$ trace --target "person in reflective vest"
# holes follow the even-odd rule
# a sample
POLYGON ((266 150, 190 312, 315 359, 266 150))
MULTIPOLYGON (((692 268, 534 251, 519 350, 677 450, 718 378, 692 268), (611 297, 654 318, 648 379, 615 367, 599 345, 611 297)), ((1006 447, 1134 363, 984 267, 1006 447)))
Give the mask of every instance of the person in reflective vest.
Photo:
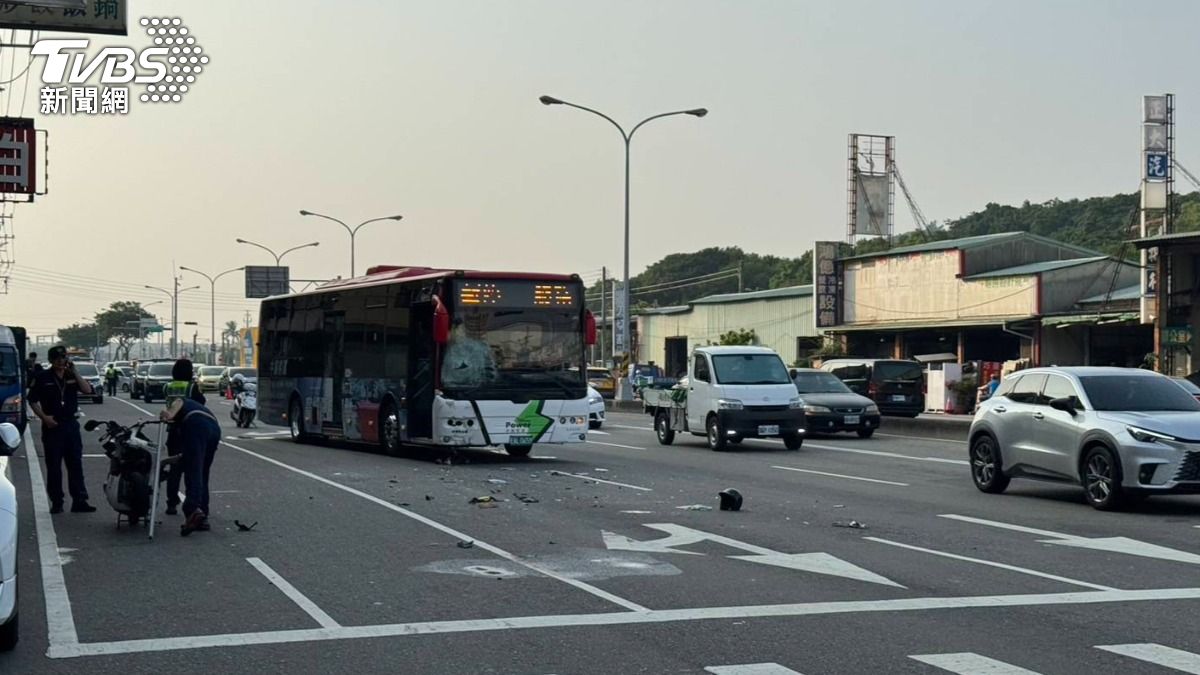
MULTIPOLYGON (((172 368, 172 381, 165 386, 164 393, 168 411, 176 401, 191 400, 202 406, 206 405, 206 399, 194 379, 193 363, 187 359, 178 359, 172 368)), ((176 515, 180 504, 179 489, 185 470, 180 461, 184 449, 181 433, 181 428, 177 425, 172 425, 168 428, 167 445, 169 460, 167 475, 167 515, 176 515)))

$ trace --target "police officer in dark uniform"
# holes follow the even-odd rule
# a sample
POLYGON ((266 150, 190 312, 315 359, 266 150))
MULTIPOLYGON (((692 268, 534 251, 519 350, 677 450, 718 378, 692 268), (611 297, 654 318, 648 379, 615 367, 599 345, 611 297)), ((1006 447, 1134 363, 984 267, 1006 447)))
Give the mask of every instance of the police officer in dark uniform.
POLYGON ((42 439, 47 471, 47 491, 51 504, 51 514, 61 513, 63 508, 62 467, 66 463, 73 513, 88 513, 96 511, 88 502, 82 464, 82 440, 76 414, 78 410, 78 394, 93 396, 93 389, 85 378, 77 376, 63 346, 56 346, 49 350, 50 369, 36 371, 29 393, 30 408, 42 422, 42 439))

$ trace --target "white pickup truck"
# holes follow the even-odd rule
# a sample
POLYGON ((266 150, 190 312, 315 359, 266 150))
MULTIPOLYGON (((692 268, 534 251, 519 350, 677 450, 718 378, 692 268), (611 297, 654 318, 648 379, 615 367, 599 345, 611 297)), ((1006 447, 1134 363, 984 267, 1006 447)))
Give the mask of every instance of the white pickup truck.
POLYGON ((736 346, 695 348, 689 360, 688 377, 671 389, 651 388, 642 390, 644 410, 654 418, 654 427, 660 444, 671 445, 677 431, 706 437, 710 448, 718 452, 747 438, 781 438, 788 449, 797 450, 802 446, 805 430, 805 413, 802 402, 782 360, 775 351, 763 347, 736 346))

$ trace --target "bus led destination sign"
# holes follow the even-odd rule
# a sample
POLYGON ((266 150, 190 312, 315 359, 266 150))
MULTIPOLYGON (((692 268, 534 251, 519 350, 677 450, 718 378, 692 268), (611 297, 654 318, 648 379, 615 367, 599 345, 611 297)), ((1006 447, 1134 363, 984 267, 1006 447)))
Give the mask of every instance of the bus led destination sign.
POLYGON ((457 281, 457 300, 460 306, 532 307, 578 307, 577 289, 570 284, 517 280, 479 281, 457 281))

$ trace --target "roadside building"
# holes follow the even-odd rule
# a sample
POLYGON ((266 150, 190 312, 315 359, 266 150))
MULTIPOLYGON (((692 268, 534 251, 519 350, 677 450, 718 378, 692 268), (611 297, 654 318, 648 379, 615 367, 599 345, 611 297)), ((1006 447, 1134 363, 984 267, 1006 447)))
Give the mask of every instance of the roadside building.
POLYGON ((1005 361, 1025 358, 1036 364, 1080 365, 1092 360, 1092 341, 1108 344, 1110 334, 1124 333, 1125 325, 1109 327, 1116 305, 1103 299, 1113 289, 1126 289, 1138 281, 1138 267, 1095 252, 1025 232, 1013 232, 926 243, 840 259, 842 282, 842 323, 827 331, 843 337, 849 355, 880 358, 911 358, 921 354, 954 353, 962 361, 1005 361))
POLYGON ((1132 242, 1140 249, 1156 250, 1157 254, 1150 257, 1154 278, 1158 280, 1156 293, 1148 299, 1147 318, 1153 317, 1153 324, 1146 324, 1155 336, 1154 344, 1159 363, 1159 370, 1169 375, 1184 377, 1200 371, 1200 360, 1197 356, 1200 345, 1196 329, 1200 322, 1200 232, 1181 232, 1143 238, 1132 242), (1163 307, 1162 311, 1156 311, 1154 307, 1163 307))
POLYGON ((686 370, 687 357, 694 348, 711 344, 719 344, 722 336, 729 332, 754 330, 756 344, 774 349, 789 364, 805 356, 821 343, 815 327, 811 284, 760 291, 714 295, 700 298, 686 305, 641 310, 636 316, 637 361, 643 363, 652 361, 663 367, 667 376, 674 376, 686 370))

